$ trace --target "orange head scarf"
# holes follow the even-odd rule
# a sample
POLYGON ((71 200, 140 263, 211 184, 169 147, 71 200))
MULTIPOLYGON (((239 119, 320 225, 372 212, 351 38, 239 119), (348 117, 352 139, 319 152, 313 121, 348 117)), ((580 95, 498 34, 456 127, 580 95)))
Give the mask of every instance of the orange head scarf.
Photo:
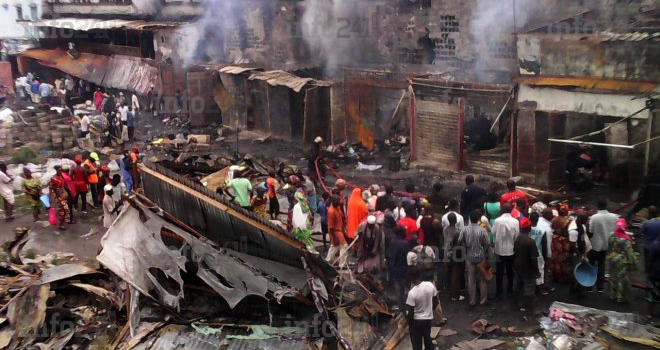
POLYGON ((359 188, 355 188, 352 193, 348 203, 347 224, 347 236, 351 239, 353 239, 360 223, 366 219, 368 215, 368 211, 367 206, 365 202, 362 197, 362 190, 359 188))

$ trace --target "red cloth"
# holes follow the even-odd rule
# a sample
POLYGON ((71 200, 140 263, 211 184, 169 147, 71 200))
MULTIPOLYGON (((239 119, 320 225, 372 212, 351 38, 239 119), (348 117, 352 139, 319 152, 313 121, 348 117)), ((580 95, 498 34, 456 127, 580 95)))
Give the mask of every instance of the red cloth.
POLYGON ((409 240, 411 235, 413 234, 417 234, 419 238, 422 245, 424 244, 424 235, 423 231, 419 230, 418 229, 416 220, 413 219, 408 217, 407 217, 400 219, 397 223, 397 225, 405 227, 406 231, 406 240, 409 240))
POLYGON ((278 182, 277 181, 275 178, 270 177, 268 178, 267 178, 266 182, 268 190, 268 198, 276 198, 276 192, 275 188, 278 182))
POLYGON ((523 198, 525 201, 526 205, 529 205, 527 196, 524 192, 517 190, 513 191, 511 191, 503 194, 500 199, 500 204, 501 206, 507 203, 512 204, 510 205, 515 206, 518 199, 523 198))
POLYGON ((350 199, 348 203, 347 226, 347 235, 349 239, 354 239, 357 230, 360 224, 366 219, 368 215, 368 211, 367 206, 365 202, 362 197, 362 190, 359 188, 355 188, 352 193, 350 199))
POLYGON ((72 198, 76 196, 77 192, 75 185, 68 173, 64 172, 63 171, 62 176, 64 179, 66 186, 69 191, 72 198))

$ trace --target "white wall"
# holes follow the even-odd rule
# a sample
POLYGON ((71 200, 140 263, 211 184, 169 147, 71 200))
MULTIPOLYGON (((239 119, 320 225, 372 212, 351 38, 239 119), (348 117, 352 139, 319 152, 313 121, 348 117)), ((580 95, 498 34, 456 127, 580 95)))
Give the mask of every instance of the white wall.
POLYGON ((22 20, 32 20, 41 18, 42 12, 42 0, 0 0, 0 38, 29 39, 35 36, 38 31, 23 23, 17 23, 18 15, 17 7, 21 6, 22 12, 22 20), (32 9, 31 5, 34 5, 35 10, 32 9))

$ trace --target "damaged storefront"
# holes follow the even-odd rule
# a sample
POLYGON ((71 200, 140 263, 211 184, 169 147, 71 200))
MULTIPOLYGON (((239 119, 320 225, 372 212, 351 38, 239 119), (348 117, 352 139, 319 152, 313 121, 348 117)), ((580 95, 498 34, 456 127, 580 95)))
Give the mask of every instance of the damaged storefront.
MULTIPOLYGON (((659 115, 652 99, 645 95, 646 91, 599 90, 586 88, 580 92, 572 89, 582 85, 580 79, 562 79, 522 78, 518 97, 518 137, 517 146, 520 151, 517 158, 520 173, 532 179, 538 184, 551 187, 558 187, 568 182, 573 184, 576 180, 568 177, 582 176, 579 168, 589 167, 592 176, 608 180, 610 184, 625 188, 637 186, 652 166, 658 162, 660 153, 652 141, 660 135, 659 124, 653 120, 659 115)), ((620 86, 636 85, 638 89, 646 90, 643 84, 631 83, 620 86)), ((597 79, 593 79, 588 82, 597 88, 597 79)))
POLYGON ((413 78, 410 87, 414 94, 414 98, 411 104, 412 112, 410 116, 413 127, 411 133, 413 158, 421 162, 437 162, 451 169, 508 178, 513 171, 515 164, 510 161, 515 153, 515 127, 516 123, 514 111, 515 106, 513 85, 444 81, 429 79, 413 78))
POLYGON ((331 82, 308 78, 303 78, 282 70, 264 71, 256 68, 228 66, 219 70, 217 79, 214 83, 215 99, 223 114, 223 124, 233 128, 237 127, 261 132, 276 138, 297 140, 299 145, 310 145, 316 136, 330 137, 330 98, 331 82))

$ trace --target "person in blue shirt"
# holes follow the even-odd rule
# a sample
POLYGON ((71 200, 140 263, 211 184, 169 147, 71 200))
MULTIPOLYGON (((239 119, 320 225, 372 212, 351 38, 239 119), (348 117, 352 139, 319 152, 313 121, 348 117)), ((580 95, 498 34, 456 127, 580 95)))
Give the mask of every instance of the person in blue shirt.
POLYGON ((317 208, 317 212, 321 218, 321 226, 323 243, 324 247, 327 247, 328 221, 327 212, 328 212, 327 207, 327 202, 329 198, 329 194, 326 192, 324 192, 321 199, 318 202, 317 208))
POLYGON ((39 103, 40 101, 40 84, 39 80, 35 78, 31 83, 30 86, 30 90, 33 104, 34 103, 39 103))

